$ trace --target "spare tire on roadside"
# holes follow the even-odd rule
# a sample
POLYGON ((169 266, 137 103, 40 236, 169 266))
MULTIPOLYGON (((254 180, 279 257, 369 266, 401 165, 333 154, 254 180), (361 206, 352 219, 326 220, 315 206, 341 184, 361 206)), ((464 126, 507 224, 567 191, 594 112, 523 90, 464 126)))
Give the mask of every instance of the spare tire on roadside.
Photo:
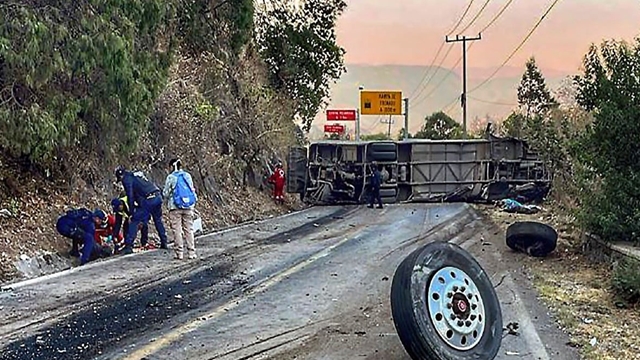
POLYGON ((500 303, 490 279, 477 261, 466 251, 457 245, 445 242, 433 242, 411 253, 398 267, 393 278, 391 293, 391 302, 393 321, 403 346, 412 359, 453 360, 494 359, 501 346, 503 324, 500 303))
POLYGON ((523 252, 533 257, 545 257, 556 249, 558 235, 555 229, 548 225, 542 223, 530 221, 516 222, 508 227, 506 233, 506 245, 513 250, 523 252))

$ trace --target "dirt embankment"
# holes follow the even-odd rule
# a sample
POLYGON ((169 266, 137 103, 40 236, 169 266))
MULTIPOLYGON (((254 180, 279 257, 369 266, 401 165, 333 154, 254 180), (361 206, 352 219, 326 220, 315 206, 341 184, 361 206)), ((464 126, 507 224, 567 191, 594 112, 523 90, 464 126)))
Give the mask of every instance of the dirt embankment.
MULTIPOLYGON (((0 147, 0 283, 15 279, 17 275, 15 264, 19 259, 45 252, 59 253, 66 256, 70 248, 69 242, 56 233, 55 224, 57 217, 70 207, 100 208, 110 211, 110 200, 118 195, 119 190, 113 186, 113 170, 118 162, 128 167, 142 170, 162 188, 168 171, 167 166, 171 158, 180 157, 186 170, 192 173, 199 195, 199 202, 196 208, 202 218, 205 232, 235 224, 281 214, 302 207, 295 195, 288 195, 288 203, 280 207, 273 203, 265 177, 268 168, 266 164, 276 159, 285 160, 286 147, 295 143, 294 124, 284 103, 260 98, 264 103, 239 105, 239 98, 246 102, 265 76, 263 67, 257 59, 249 57, 241 61, 235 69, 228 69, 214 62, 200 61, 182 57, 174 64, 168 85, 157 101, 150 128, 139 140, 139 150, 127 159, 111 160, 78 152, 69 152, 66 158, 57 159, 58 166, 66 170, 66 177, 57 169, 35 168, 27 162, 4 155, 0 147), (204 83, 215 80, 218 85, 216 98, 219 103, 213 103, 203 95, 204 83), (240 98, 229 91, 230 84, 240 98)), ((154 226, 150 226, 150 238, 156 237, 154 226)))

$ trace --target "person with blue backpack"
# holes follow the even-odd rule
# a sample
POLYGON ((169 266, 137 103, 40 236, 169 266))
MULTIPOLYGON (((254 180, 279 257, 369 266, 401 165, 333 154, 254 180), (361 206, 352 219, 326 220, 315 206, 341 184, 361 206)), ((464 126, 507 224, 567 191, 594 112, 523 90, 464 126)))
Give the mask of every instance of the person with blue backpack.
POLYGON ((184 257, 184 245, 185 241, 188 259, 197 259, 193 232, 194 208, 197 201, 197 194, 190 173, 182 169, 182 165, 180 160, 176 158, 170 161, 169 165, 173 171, 167 176, 163 191, 163 195, 166 200, 169 213, 169 217, 174 239, 175 258, 181 261, 184 257))

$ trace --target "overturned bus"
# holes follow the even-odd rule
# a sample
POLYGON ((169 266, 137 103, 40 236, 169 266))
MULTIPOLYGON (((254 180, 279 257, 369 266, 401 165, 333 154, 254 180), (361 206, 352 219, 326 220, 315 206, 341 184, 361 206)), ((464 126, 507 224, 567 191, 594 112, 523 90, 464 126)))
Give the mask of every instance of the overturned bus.
POLYGON ((316 205, 345 204, 358 204, 366 202, 372 162, 376 162, 382 169, 383 181, 381 188, 381 196, 384 203, 415 202, 484 202, 508 198, 526 202, 540 200, 549 192, 551 177, 544 164, 523 139, 501 138, 488 133, 485 139, 455 140, 435 140, 413 139, 401 141, 346 141, 328 140, 311 143, 308 147, 290 147, 287 164, 287 192, 300 194, 300 198, 306 203, 316 205))

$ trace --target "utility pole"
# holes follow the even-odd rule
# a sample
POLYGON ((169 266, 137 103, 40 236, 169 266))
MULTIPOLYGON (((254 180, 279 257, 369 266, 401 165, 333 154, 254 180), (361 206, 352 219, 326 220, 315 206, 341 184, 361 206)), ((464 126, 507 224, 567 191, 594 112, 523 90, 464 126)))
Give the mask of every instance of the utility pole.
POLYGON ((449 39, 448 34, 445 38, 446 43, 457 42, 462 42, 463 62, 463 91, 461 97, 461 104, 463 111, 463 136, 466 140, 467 136, 467 103, 466 99, 467 85, 467 75, 466 52, 467 47, 466 44, 468 41, 472 41, 481 40, 481 33, 476 37, 469 37, 456 35, 455 39, 449 39))
POLYGON ((408 131, 409 123, 409 100, 410 99, 406 98, 404 100, 405 107, 404 120, 404 140, 406 140, 408 139, 409 129, 408 131))
POLYGON ((391 138, 391 127, 392 119, 392 115, 389 115, 388 127, 388 131, 387 136, 388 134, 388 138, 391 138))

